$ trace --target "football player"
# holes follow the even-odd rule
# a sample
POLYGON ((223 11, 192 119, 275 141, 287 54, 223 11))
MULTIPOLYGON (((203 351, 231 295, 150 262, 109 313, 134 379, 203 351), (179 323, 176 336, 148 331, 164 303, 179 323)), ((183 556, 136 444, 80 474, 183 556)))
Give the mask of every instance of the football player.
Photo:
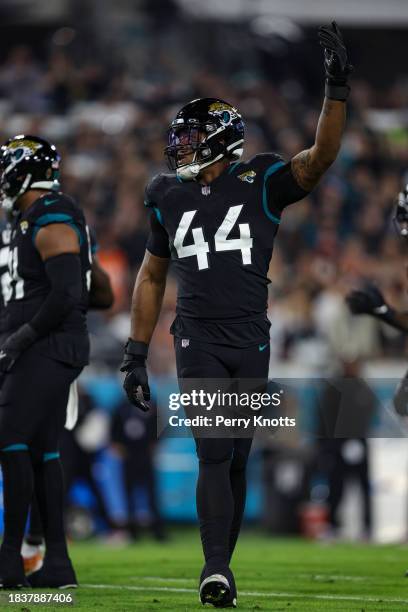
MULTIPOLYGON (((388 324, 398 330, 407 333, 408 331, 408 312, 401 312, 397 311, 387 303, 379 289, 373 285, 367 284, 364 288, 352 291, 346 298, 346 300, 352 313, 358 315, 365 314, 370 315, 388 324)), ((399 193, 393 218, 394 224, 400 236, 406 240, 408 237, 408 184, 404 190, 399 193)), ((408 372, 398 386, 393 400, 396 412, 402 416, 406 416, 408 412, 408 372)))
MULTIPOLYGON (((324 50, 324 65, 326 76, 325 97, 314 144, 287 162, 275 153, 260 154, 245 162, 241 161, 244 143, 244 124, 239 111, 226 101, 213 98, 197 99, 182 107, 169 127, 166 154, 172 173, 157 175, 146 188, 146 205, 151 211, 151 230, 144 259, 136 279, 131 308, 131 331, 121 369, 126 372, 124 387, 131 402, 144 411, 150 398, 146 365, 149 345, 160 311, 170 259, 178 284, 177 315, 172 327, 179 379, 252 378, 267 380, 269 360, 269 322, 266 315, 267 305, 268 268, 282 213, 286 206, 303 198, 312 190, 337 157, 345 124, 346 102, 349 92, 348 77, 351 70, 345 45, 335 22, 331 26, 319 28, 319 38, 324 50)), ((252 440, 247 438, 228 439, 196 438, 199 467, 197 490, 197 508, 205 563, 200 579, 200 600, 218 607, 236 606, 236 589, 229 565, 239 533, 245 505, 245 471, 252 440)))
POLYGON ((70 386, 88 362, 89 341, 86 323, 92 259, 89 232, 82 212, 70 197, 58 191, 59 155, 55 147, 39 137, 22 135, 9 139, 0 149, 0 195, 3 207, 13 212, 8 259, 9 276, 3 322, 5 336, 0 345, 0 459, 3 473, 4 501, 4 536, 0 551, 0 585, 10 588, 27 585, 20 552, 29 508, 35 486, 43 524, 46 549, 43 567, 29 577, 29 585, 36 587, 54 587, 77 586, 76 576, 68 555, 63 523, 63 481, 58 448, 60 434, 64 426, 70 386))

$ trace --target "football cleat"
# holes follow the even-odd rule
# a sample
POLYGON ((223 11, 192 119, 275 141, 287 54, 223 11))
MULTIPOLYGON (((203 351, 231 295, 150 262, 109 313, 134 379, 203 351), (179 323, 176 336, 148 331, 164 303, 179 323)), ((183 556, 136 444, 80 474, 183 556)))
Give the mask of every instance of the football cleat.
POLYGON ((33 588, 57 588, 62 589, 73 588, 77 588, 78 584, 75 573, 70 560, 65 560, 61 563, 45 560, 41 569, 31 574, 27 578, 30 586, 33 588))
POLYGON ((230 607, 235 608, 237 604, 236 598, 233 593, 229 582, 227 578, 221 574, 213 574, 203 580, 200 585, 199 594, 200 601, 204 605, 208 604, 218 608, 225 608, 230 607))
POLYGON ((18 589, 24 587, 30 587, 25 577, 24 570, 23 559, 19 553, 13 550, 6 550, 3 547, 0 554, 0 588, 5 589, 18 589))
POLYGON ((22 547, 21 553, 23 558, 24 568, 25 574, 27 575, 39 570, 43 566, 44 552, 44 545, 32 545, 24 541, 22 547))

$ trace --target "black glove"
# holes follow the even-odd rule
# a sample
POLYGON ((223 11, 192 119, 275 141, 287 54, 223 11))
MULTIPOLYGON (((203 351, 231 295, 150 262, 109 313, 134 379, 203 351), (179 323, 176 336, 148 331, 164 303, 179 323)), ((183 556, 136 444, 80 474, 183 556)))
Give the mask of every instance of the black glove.
POLYGON ((391 310, 380 291, 374 285, 369 285, 363 290, 357 290, 353 291, 346 297, 346 301, 350 309, 353 314, 370 314, 381 318, 384 315, 391 310))
POLYGON ((0 387, 4 379, 5 374, 11 371, 15 363, 22 353, 34 343, 39 336, 29 324, 24 324, 15 332, 8 337, 4 342, 0 350, 0 387))
POLYGON ((353 71, 353 66, 348 63, 348 54, 340 31, 335 20, 330 26, 320 26, 318 35, 320 42, 324 49, 324 65, 326 77, 326 83, 325 94, 328 98, 336 100, 345 101, 349 94, 350 89, 347 83, 349 74, 353 71))
POLYGON ((123 385, 130 402, 138 408, 145 412, 149 410, 149 406, 144 401, 138 397, 139 386, 142 391, 143 400, 149 401, 150 399, 150 392, 146 367, 146 361, 148 349, 148 345, 142 342, 133 341, 130 337, 125 347, 125 354, 120 369, 121 372, 126 372, 126 374, 123 385))

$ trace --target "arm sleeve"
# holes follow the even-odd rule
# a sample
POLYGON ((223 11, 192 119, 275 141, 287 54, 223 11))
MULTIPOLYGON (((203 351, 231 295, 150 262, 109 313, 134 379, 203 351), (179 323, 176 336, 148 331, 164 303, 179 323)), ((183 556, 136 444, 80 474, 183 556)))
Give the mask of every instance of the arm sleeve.
POLYGON ((280 165, 277 164, 277 170, 270 175, 266 181, 266 189, 268 208, 271 213, 279 216, 285 207, 290 204, 300 200, 307 196, 309 192, 306 191, 299 186, 292 173, 291 166, 291 162, 280 165))
POLYGON ((155 212, 152 212, 150 220, 150 231, 147 242, 146 248, 152 255, 163 258, 170 258, 171 254, 169 244, 169 237, 165 229, 156 216, 155 212))
POLYGON ((82 292, 82 281, 80 257, 76 254, 70 253, 66 253, 48 259, 45 263, 45 269, 50 285, 50 291, 48 295, 38 311, 34 316, 30 323, 32 327, 40 337, 48 334, 61 323, 81 300, 82 292))

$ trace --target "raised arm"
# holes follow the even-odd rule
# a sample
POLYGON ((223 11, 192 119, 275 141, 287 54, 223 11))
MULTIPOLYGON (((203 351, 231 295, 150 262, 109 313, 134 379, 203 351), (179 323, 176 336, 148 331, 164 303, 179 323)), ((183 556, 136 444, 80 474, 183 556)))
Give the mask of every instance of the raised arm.
POLYGON ((348 62, 347 53, 340 31, 337 25, 334 21, 331 27, 320 27, 319 32, 320 43, 324 49, 324 63, 326 78, 325 97, 317 128, 315 142, 311 148, 303 151, 294 157, 291 162, 292 174, 301 188, 307 191, 311 191, 336 158, 339 150, 345 123, 346 111, 346 101, 349 91, 347 80, 352 68, 348 62))
POLYGON ((295 156, 291 161, 292 174, 300 187, 307 191, 311 191, 319 181, 322 176, 335 160, 339 150, 346 117, 346 106, 344 102, 333 100, 325 97, 317 128, 315 143, 311 148, 303 151, 295 156))

